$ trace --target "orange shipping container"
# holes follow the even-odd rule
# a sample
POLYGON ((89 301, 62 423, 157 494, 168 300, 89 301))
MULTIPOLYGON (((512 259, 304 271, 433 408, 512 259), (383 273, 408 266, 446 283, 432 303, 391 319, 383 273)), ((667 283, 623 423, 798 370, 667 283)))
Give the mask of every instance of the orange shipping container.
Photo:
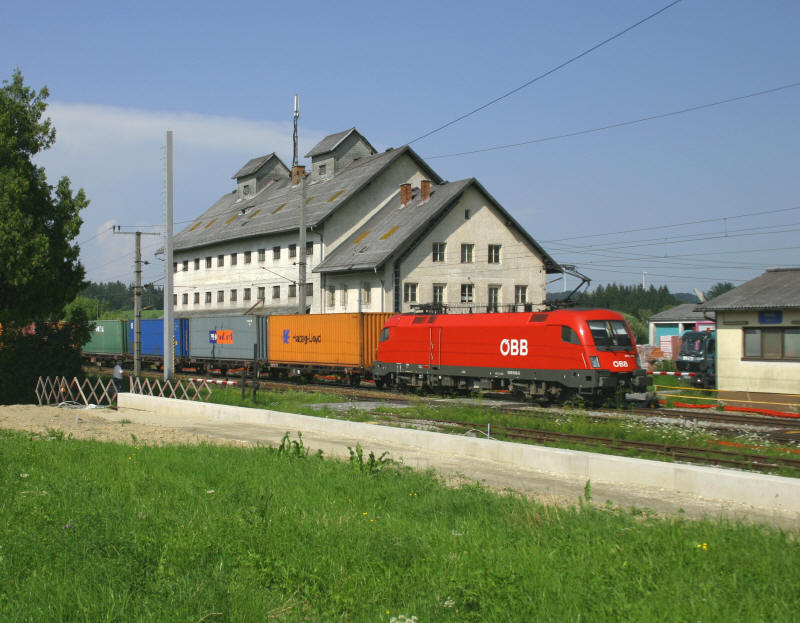
POLYGON ((392 313, 338 313, 334 314, 272 315, 268 317, 268 358, 270 363, 310 365, 370 369, 376 353, 381 328, 392 313))

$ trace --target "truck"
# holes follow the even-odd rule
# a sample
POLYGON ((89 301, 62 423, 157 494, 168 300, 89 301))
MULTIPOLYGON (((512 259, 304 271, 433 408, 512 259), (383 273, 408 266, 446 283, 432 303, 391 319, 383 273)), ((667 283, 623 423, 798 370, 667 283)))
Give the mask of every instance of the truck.
POLYGON ((679 372, 694 373, 696 376, 689 377, 692 381, 706 388, 714 387, 716 383, 716 330, 709 330, 703 331, 687 331, 682 334, 680 350, 676 362, 676 367, 679 372))

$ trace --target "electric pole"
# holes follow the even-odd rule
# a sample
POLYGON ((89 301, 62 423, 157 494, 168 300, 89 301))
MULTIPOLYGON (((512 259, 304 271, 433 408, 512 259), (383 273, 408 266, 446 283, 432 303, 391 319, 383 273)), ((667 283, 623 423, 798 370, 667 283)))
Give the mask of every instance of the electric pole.
MULTIPOLYGON (((133 346, 134 354, 134 377, 139 377, 141 373, 141 283, 142 263, 148 263, 141 260, 141 237, 143 232, 139 231, 133 232, 125 232, 121 231, 121 226, 115 225, 113 228, 113 234, 135 235, 135 249, 134 272, 135 279, 134 286, 134 342, 133 346)), ((144 232, 144 235, 160 235, 156 233, 144 232)))
POLYGON ((300 175, 301 192, 299 210, 298 270, 299 268, 298 283, 299 292, 297 294, 298 302, 298 314, 306 314, 306 225, 305 214, 306 192, 306 177, 304 167, 298 166, 298 128, 299 106, 299 96, 295 94, 293 119, 294 123, 293 138, 293 181, 297 181, 297 176, 300 175))
POLYGON ((173 132, 167 130, 166 134, 165 209, 165 267, 163 332, 164 336, 163 352, 164 356, 163 372, 165 382, 173 379, 174 361, 174 333, 173 310, 173 179, 173 132))

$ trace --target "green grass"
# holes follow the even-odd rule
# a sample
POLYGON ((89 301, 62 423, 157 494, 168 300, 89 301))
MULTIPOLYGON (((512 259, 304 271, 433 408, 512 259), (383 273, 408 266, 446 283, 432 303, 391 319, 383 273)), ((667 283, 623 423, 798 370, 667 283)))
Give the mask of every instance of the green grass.
POLYGON ((72 440, 54 432, 44 438, 0 432, 0 621, 388 621, 401 615, 426 621, 795 621, 800 593, 793 579, 800 563, 800 547, 791 533, 724 522, 657 519, 647 512, 614 510, 577 502, 574 508, 548 508, 517 497, 493 494, 473 485, 449 490, 430 476, 355 457, 350 463, 329 460, 307 453, 297 438, 283 449, 200 446, 145 447, 72 440))

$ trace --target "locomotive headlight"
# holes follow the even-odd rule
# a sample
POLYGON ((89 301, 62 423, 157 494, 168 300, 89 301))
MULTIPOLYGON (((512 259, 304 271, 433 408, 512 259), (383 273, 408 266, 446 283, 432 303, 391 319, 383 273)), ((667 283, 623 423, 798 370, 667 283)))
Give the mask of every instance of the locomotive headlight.
POLYGON ((590 361, 592 368, 600 368, 600 361, 598 356, 590 356, 590 361))

